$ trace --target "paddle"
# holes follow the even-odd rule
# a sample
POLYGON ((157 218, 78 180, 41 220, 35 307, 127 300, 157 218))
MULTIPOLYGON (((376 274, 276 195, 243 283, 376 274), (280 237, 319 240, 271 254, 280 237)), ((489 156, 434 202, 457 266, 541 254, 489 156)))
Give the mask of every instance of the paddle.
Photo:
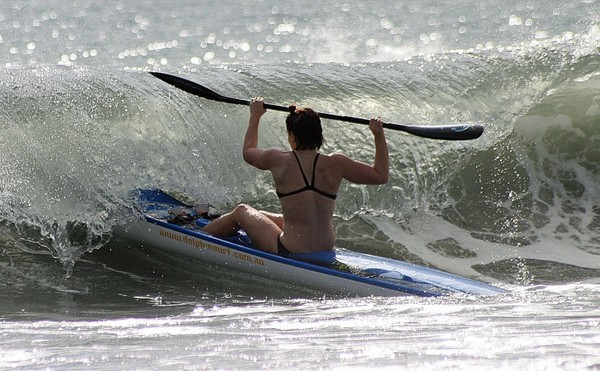
MULTIPOLYGON (((390 123, 384 123, 384 128, 401 131, 425 138, 451 140, 468 140, 475 139, 481 136, 484 128, 480 125, 455 125, 433 126, 421 126, 405 125, 390 123)), ((149 72, 154 76, 186 92, 211 100, 228 103, 243 105, 249 105, 251 101, 223 96, 203 86, 180 77, 164 73, 156 72, 149 72)), ((358 118, 347 116, 342 116, 326 113, 318 113, 321 118, 343 121, 348 122, 369 125, 369 119, 358 118)), ((268 109, 289 112, 287 107, 265 103, 264 107, 268 109)))

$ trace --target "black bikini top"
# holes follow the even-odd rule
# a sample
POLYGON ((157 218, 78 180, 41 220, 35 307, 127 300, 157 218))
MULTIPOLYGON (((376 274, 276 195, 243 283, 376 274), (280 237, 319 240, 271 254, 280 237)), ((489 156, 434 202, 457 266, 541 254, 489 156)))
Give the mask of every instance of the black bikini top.
POLYGON ((316 154, 313 165, 312 178, 312 183, 310 185, 304 172, 300 161, 295 151, 292 151, 296 159, 304 180, 305 184, 303 188, 287 193, 283 193, 276 191, 277 196, 281 199, 281 198, 297 194, 306 191, 313 191, 325 197, 335 200, 337 196, 336 194, 332 194, 322 191, 318 189, 314 186, 315 180, 316 165, 319 155, 319 153, 316 154))

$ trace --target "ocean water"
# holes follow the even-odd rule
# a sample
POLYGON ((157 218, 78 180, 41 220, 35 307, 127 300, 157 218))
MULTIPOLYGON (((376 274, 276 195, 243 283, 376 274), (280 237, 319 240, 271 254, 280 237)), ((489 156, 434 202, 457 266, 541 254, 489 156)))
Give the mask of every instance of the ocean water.
MULTIPOLYGON (((492 1, 322 1, 309 4, 289 1, 203 1, 5 0, 0 3, 0 298, 0 369, 508 369, 600 370, 600 2, 592 0, 554 1, 522 0, 492 1), (308 105, 319 111, 367 118, 380 115, 385 121, 423 125, 477 123, 486 128, 479 140, 463 142, 429 140, 387 130, 391 159, 391 181, 382 187, 343 184, 335 214, 340 247, 436 267, 509 289, 510 293, 493 297, 399 298, 353 298, 333 296, 175 258, 119 238, 114 232, 133 213, 127 193, 136 187, 160 187, 225 210, 241 201, 274 211, 278 204, 269 176, 245 165, 240 155, 248 108, 203 100, 169 86, 149 74, 149 70, 178 74, 226 95, 245 99, 262 95, 268 103, 308 105)), ((370 162, 373 142, 367 127, 324 120, 325 152, 343 152, 370 162)), ((264 116, 260 140, 262 146, 286 146, 282 113, 270 112, 264 116)))

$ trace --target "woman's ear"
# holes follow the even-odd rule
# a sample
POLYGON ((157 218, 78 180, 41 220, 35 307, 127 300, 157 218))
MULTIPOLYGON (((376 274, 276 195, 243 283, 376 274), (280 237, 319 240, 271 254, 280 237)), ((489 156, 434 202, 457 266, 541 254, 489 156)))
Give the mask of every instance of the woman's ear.
POLYGON ((292 150, 296 150, 297 145, 295 135, 292 134, 294 133, 288 133, 288 142, 292 150))

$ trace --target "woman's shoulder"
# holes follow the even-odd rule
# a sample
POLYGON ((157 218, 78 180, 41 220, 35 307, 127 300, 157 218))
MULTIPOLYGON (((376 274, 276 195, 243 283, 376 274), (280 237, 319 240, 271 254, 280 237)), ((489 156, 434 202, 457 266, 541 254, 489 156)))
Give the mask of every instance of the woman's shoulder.
POLYGON ((277 167, 284 159, 286 155, 286 151, 276 148, 271 148, 267 149, 256 149, 253 156, 245 156, 244 158, 249 164, 262 170, 272 169, 273 167, 277 167))
POLYGON ((264 150, 264 153, 270 156, 283 156, 290 155, 291 153, 291 151, 286 150, 278 148, 269 148, 264 150))
POLYGON ((288 165, 296 162, 292 161, 293 157, 293 151, 276 148, 272 148, 265 150, 264 156, 267 157, 274 167, 284 167, 288 165))
POLYGON ((320 153, 321 157, 323 157, 327 159, 326 161, 328 161, 334 164, 339 165, 351 160, 348 156, 342 153, 339 153, 335 152, 337 153, 325 154, 320 153))
POLYGON ((342 153, 333 153, 323 156, 327 158, 326 162, 328 168, 335 168, 339 172, 343 174, 346 173, 355 171, 358 168, 365 164, 363 164, 342 153))
POLYGON ((321 153, 318 161, 320 164, 321 169, 328 171, 328 172, 332 171, 336 173, 343 173, 352 167, 352 160, 346 155, 342 153, 337 153, 325 154, 321 153))

